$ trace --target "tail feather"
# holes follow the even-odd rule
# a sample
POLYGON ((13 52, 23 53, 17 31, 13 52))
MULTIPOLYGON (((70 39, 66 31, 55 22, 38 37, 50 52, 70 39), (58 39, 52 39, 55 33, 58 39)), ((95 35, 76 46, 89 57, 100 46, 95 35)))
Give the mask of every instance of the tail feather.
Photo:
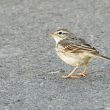
POLYGON ((102 55, 99 55, 100 57, 105 59, 110 60, 110 58, 102 55))

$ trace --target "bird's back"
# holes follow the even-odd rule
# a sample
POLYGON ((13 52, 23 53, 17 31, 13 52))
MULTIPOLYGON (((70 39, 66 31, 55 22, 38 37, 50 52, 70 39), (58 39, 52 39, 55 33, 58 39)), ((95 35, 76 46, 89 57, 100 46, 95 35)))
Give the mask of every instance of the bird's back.
POLYGON ((76 37, 69 37, 65 39, 60 41, 58 44, 58 45, 62 45, 60 46, 64 47, 65 50, 70 51, 71 49, 71 52, 80 53, 85 52, 86 51, 92 53, 90 54, 95 54, 95 55, 100 53, 93 47, 87 43, 84 39, 76 37))

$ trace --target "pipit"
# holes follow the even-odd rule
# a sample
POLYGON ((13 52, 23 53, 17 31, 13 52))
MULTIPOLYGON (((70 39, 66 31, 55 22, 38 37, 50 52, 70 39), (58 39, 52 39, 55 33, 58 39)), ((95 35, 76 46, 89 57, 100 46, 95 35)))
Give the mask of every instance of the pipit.
POLYGON ((84 40, 84 39, 77 37, 77 36, 66 29, 60 29, 55 32, 51 34, 51 38, 52 37, 55 39, 56 43, 55 49, 58 56, 66 63, 72 66, 76 66, 70 73, 70 74, 63 76, 61 77, 64 78, 77 78, 84 77, 88 75, 87 71, 88 67, 88 65, 91 61, 92 60, 95 58, 102 58, 110 60, 110 58, 107 57, 100 54, 99 51, 98 51, 84 40), (82 72, 78 74, 78 73, 73 75, 79 67, 80 66, 84 67, 84 68, 83 72, 82 72))

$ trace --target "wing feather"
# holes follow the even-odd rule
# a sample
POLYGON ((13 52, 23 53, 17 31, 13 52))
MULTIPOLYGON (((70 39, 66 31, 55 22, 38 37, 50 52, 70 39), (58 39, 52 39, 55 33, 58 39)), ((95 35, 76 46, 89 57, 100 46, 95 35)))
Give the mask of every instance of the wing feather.
POLYGON ((73 38, 73 40, 67 39, 65 39, 59 42, 59 44, 63 47, 64 51, 68 51, 72 53, 81 53, 86 51, 91 53, 94 54, 99 54, 99 53, 95 48, 90 45, 86 43, 87 42, 81 39, 78 39, 77 43, 73 38))

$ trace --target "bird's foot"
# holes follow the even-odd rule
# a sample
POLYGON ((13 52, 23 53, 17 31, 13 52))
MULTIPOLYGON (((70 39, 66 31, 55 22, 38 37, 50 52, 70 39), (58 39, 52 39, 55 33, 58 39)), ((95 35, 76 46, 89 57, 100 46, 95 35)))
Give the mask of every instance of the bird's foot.
POLYGON ((84 77, 86 77, 88 74, 85 72, 81 73, 80 72, 79 76, 84 77))
POLYGON ((80 75, 65 75, 61 77, 65 79, 69 78, 72 79, 70 78, 77 79, 75 78, 80 78, 80 75))

